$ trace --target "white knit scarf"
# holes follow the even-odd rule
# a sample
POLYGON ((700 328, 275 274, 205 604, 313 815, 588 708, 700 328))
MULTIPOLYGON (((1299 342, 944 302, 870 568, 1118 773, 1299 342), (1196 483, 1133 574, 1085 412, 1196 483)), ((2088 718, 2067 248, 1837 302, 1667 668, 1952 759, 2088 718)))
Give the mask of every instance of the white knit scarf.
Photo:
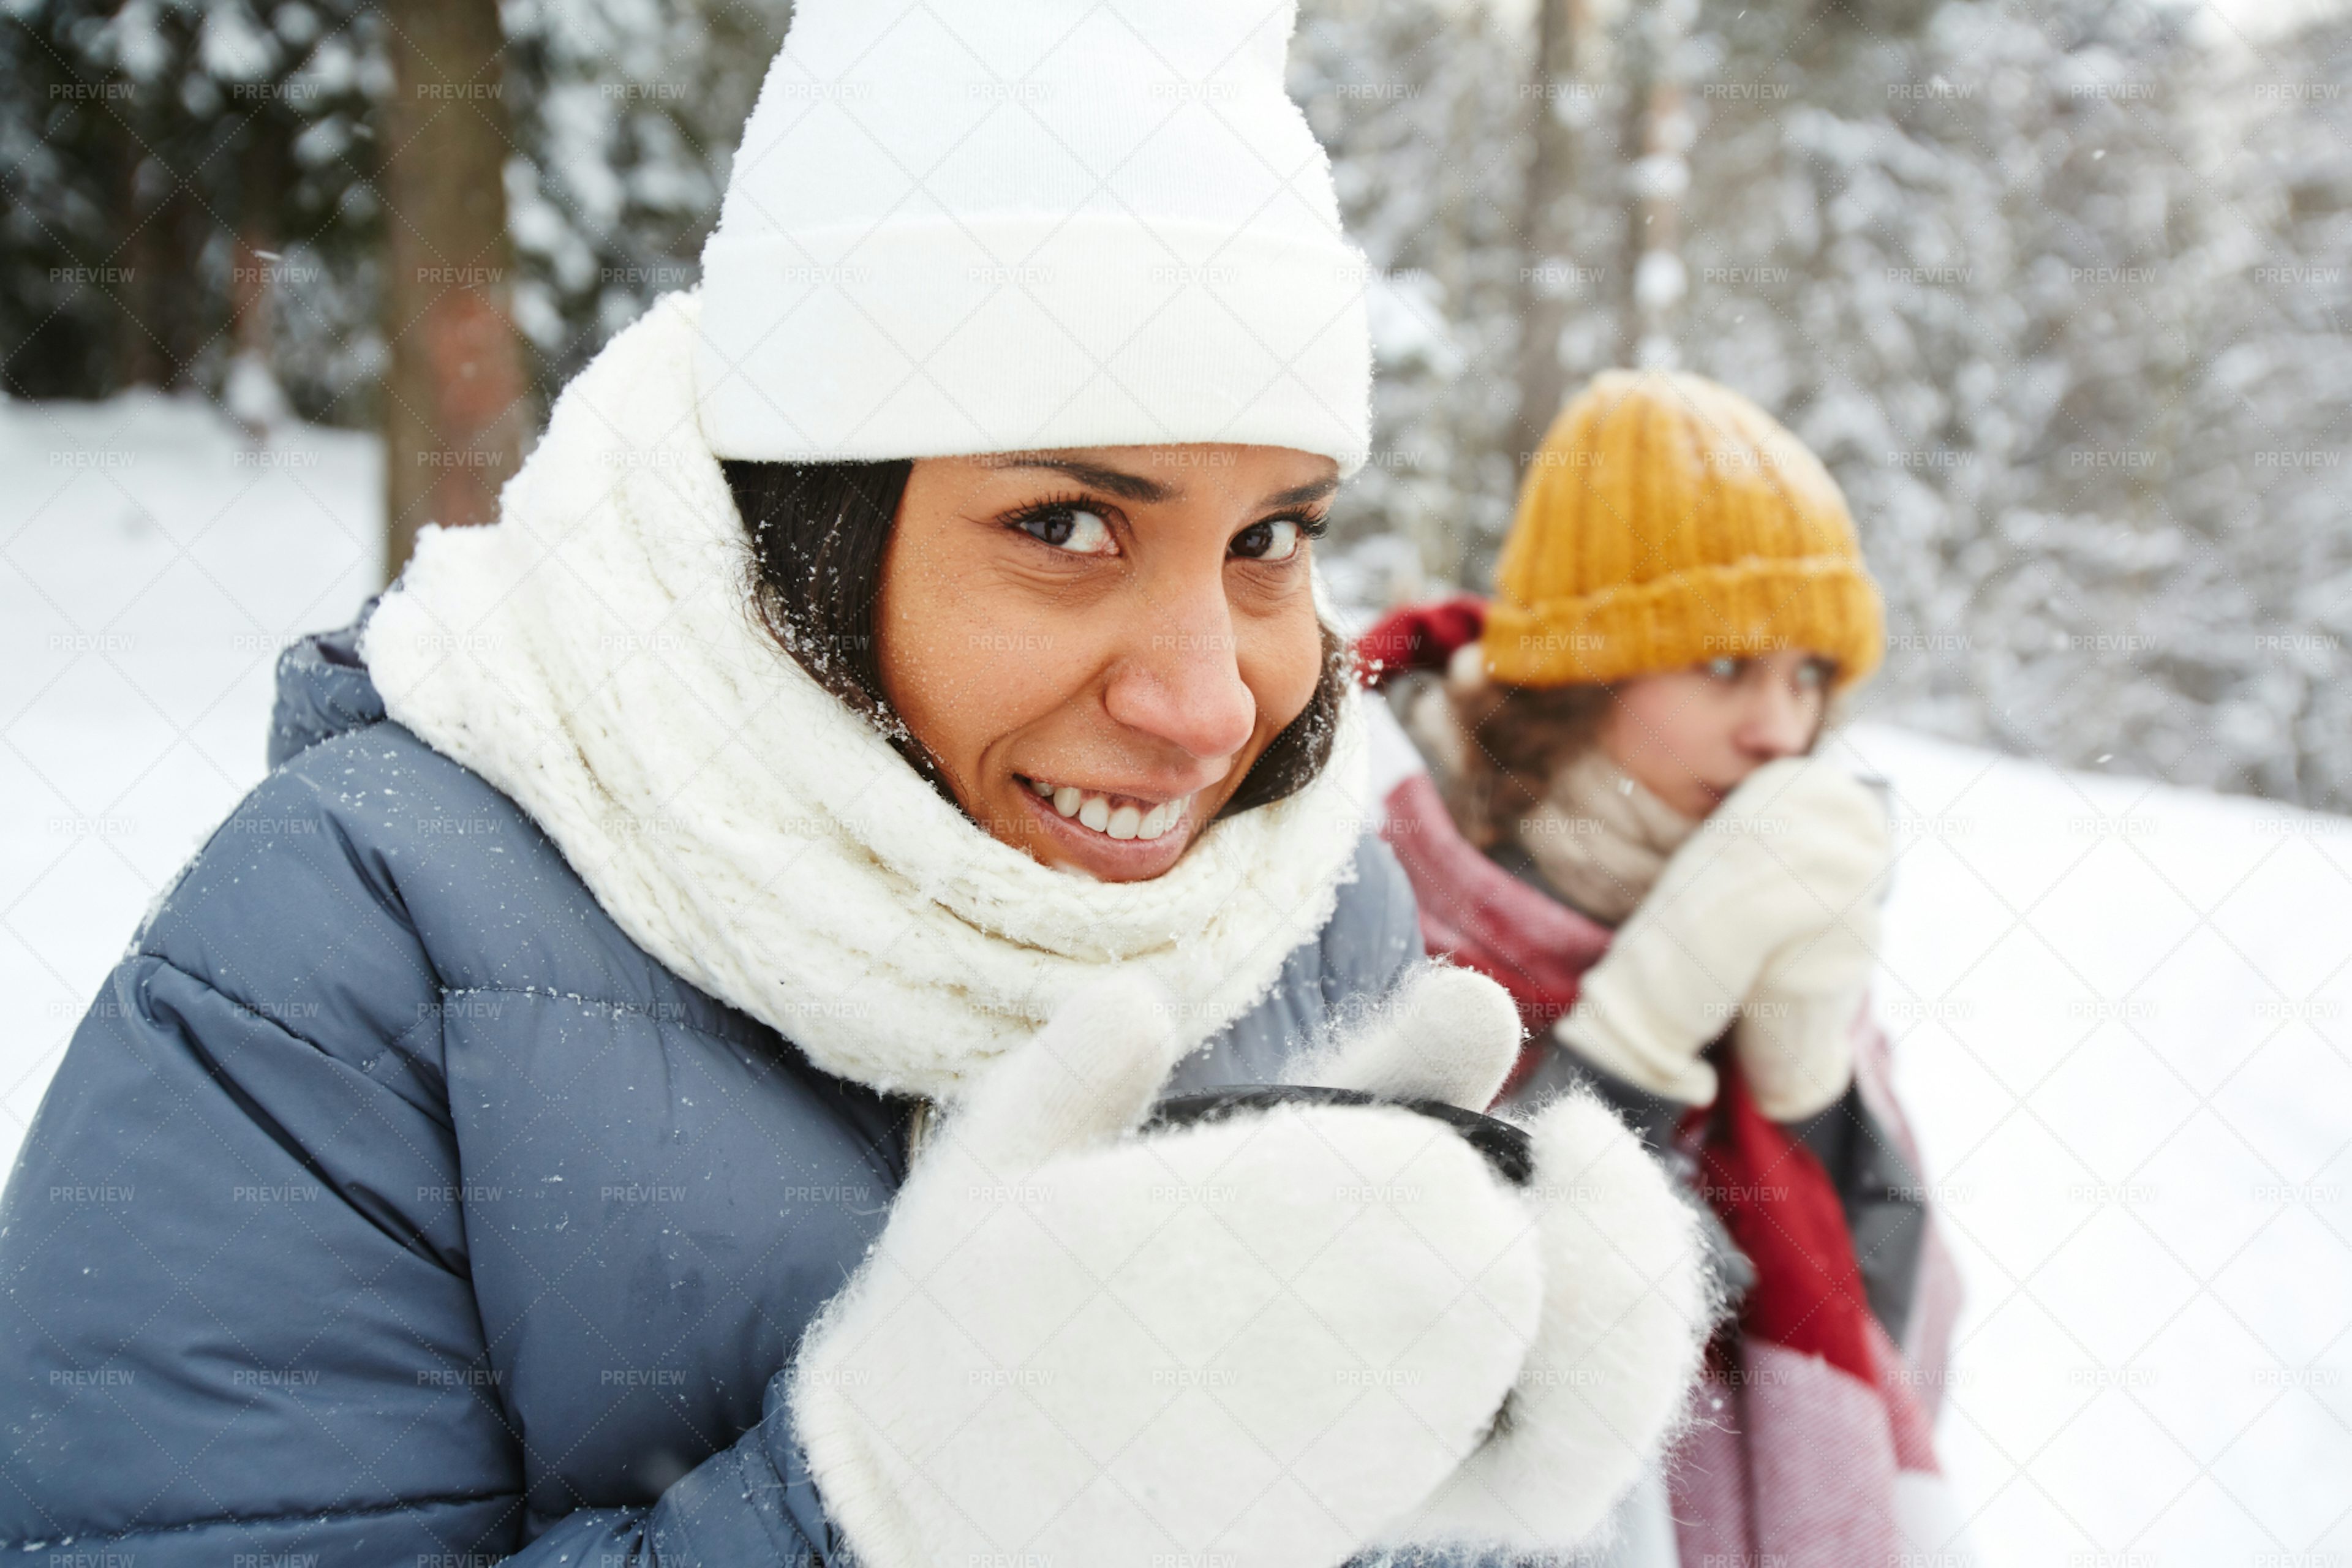
POLYGON ((1287 954, 1324 928, 1367 822, 1363 720, 1350 691, 1323 773, 1288 799, 1210 825, 1172 869, 1150 881, 1112 884, 1044 865, 987 834, 937 793, 876 730, 814 682, 760 625, 751 599, 751 550, 724 478, 698 426, 690 378, 698 300, 668 296, 608 345, 559 398, 544 437, 503 494, 497 525, 422 531, 412 563, 368 624, 362 654, 393 718, 515 799, 548 833, 618 927, 693 984, 777 1028, 825 1070, 879 1089, 953 1100, 976 1069, 1030 1035, 1073 991, 1120 963, 1145 965, 1169 987, 1186 1044, 1202 1044, 1266 994, 1287 954))
MULTIPOLYGON (((1548 885, 1581 912, 1612 925, 1623 922, 1648 895, 1671 855, 1699 827, 1701 819, 1685 816, 1625 773, 1597 742, 1589 742, 1554 769, 1540 797, 1511 825, 1513 835, 1548 885)), ((1452 694, 1454 676, 1414 675, 1404 678, 1405 732, 1447 795, 1470 763, 1475 741, 1465 730, 1452 694)), ((1457 658, 1469 671, 1477 671, 1476 660, 1457 658)))
POLYGON ((1698 828, 1701 820, 1684 816, 1622 770, 1598 744, 1588 745, 1553 772, 1544 794, 1517 824, 1517 838, 1545 879, 1580 910, 1603 921, 1618 924, 1629 917, 1651 891, 1671 854, 1698 828))

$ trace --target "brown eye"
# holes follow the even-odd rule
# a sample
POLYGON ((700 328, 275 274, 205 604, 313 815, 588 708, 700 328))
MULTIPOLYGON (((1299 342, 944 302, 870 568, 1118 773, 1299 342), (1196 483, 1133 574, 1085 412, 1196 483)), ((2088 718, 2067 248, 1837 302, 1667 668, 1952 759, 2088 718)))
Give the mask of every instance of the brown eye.
POLYGON ((1050 545, 1078 554, 1108 554, 1115 552, 1114 541, 1106 520, 1099 514, 1081 507, 1062 506, 1024 515, 1014 520, 1012 526, 1050 545))
POLYGON ((1311 535, 1297 519, 1270 519, 1251 525, 1234 536, 1230 547, 1232 553, 1237 557, 1276 564, 1297 556, 1303 541, 1311 535))

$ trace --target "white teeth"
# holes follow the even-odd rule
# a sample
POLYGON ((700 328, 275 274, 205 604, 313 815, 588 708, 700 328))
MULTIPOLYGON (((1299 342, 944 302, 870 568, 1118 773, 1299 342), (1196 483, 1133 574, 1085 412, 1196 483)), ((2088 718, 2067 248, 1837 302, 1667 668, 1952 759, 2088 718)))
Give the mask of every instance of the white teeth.
POLYGON ((1056 813, 1066 818, 1074 817, 1086 827, 1117 840, 1157 840, 1174 827, 1181 819, 1191 796, 1160 803, 1147 810, 1130 803, 1113 807, 1107 796, 1084 792, 1073 785, 1055 785, 1031 779, 1028 785, 1042 798, 1048 800, 1056 813))

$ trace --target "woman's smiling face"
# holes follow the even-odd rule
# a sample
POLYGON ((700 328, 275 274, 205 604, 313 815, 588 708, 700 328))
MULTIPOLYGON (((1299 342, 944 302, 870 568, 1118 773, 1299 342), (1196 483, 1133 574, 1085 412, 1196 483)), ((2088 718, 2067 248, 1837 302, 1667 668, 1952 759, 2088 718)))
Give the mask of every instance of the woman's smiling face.
POLYGON ((1292 449, 1235 444, 1102 447, 915 461, 885 556, 877 626, 882 685, 894 710, 940 765, 960 804, 988 833, 1040 860, 1118 882, 1164 873, 1239 787, 1259 755, 1309 703, 1321 671, 1322 642, 1309 587, 1309 546, 1339 483, 1332 459, 1292 449))

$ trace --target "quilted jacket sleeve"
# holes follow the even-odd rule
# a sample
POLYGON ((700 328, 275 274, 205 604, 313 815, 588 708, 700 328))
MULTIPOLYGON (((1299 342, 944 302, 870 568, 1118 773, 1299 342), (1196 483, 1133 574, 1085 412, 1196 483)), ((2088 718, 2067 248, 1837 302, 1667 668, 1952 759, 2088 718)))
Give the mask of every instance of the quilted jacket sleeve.
POLYGON ((769 1391, 764 1422, 674 1483, 651 1509, 571 1514, 524 1546, 524 1447, 504 1410, 471 1281, 457 1145, 436 1053, 438 990, 393 874, 292 773, 283 771, 253 795, 193 863, 88 1009, 29 1132, 0 1210, 0 1542, 59 1561, 257 1568, 475 1568, 499 1559, 552 1566, 842 1562, 784 1418, 782 1383, 769 1391))

